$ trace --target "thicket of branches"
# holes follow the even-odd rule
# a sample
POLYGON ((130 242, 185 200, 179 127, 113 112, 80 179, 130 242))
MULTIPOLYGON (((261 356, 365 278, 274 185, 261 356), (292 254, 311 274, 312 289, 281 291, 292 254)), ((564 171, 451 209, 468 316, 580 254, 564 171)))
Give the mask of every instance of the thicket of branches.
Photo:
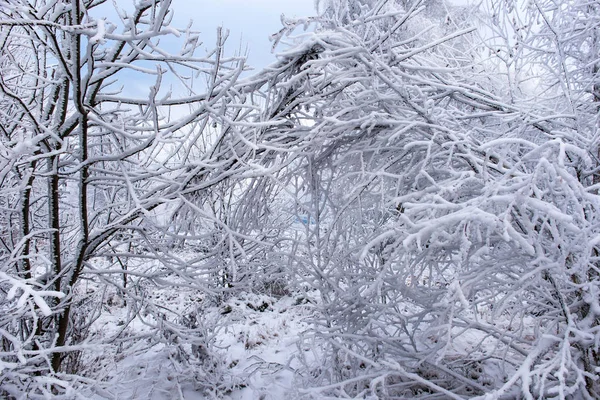
POLYGON ((179 330, 169 333, 168 328, 174 317, 148 300, 148 289, 174 284, 202 289, 210 284, 200 277, 218 273, 196 259, 188 260, 169 251, 180 237, 168 219, 171 212, 185 202, 188 193, 205 190, 236 174, 235 150, 219 143, 228 135, 212 126, 243 115, 243 104, 230 105, 234 100, 232 88, 245 67, 242 57, 226 58, 223 52, 224 38, 221 34, 211 54, 197 54, 201 43, 196 32, 189 30, 176 31, 171 25, 170 1, 138 1, 130 11, 117 8, 118 19, 110 22, 100 18, 104 1, 9 1, 0 3, 2 70, 0 86, 2 150, 2 242, 0 279, 3 294, 0 330, 2 337, 2 388, 10 395, 27 392, 32 396, 68 392, 69 376, 80 372, 83 351, 118 340, 142 340, 138 338, 91 337, 90 328, 102 312, 102 304, 113 294, 123 299, 130 310, 130 322, 143 308, 149 316, 145 322, 154 332, 152 342, 173 341, 172 335, 187 335, 179 330), (148 86, 138 94, 126 83, 133 78, 148 86), (162 39, 180 37, 172 52, 160 44, 162 39))
POLYGON ((303 337, 315 350, 297 372, 299 394, 311 398, 597 398, 600 337, 599 198, 600 177, 598 127, 600 9, 587 1, 535 1, 527 3, 493 0, 474 8, 457 8, 440 1, 404 0, 332 0, 319 4, 319 16, 284 22, 284 28, 273 36, 276 44, 292 36, 294 44, 279 53, 277 63, 243 79, 244 58, 225 56, 225 33, 220 30, 214 51, 197 56, 200 38, 192 31, 170 27, 170 1, 138 1, 132 11, 119 10, 117 22, 97 18, 105 1, 40 1, 0 1, 0 205, 0 338, 0 385, 3 395, 69 396, 89 384, 100 385, 80 361, 98 348, 146 340, 148 348, 158 343, 177 349, 177 361, 214 396, 230 388, 210 347, 201 313, 180 316, 149 299, 156 288, 183 287, 217 303, 244 290, 281 296, 299 289, 319 293, 312 330, 303 337), (107 296, 115 295, 129 307, 130 319, 115 337, 106 338, 92 329, 107 296), (122 87, 133 75, 148 82, 148 91, 135 96, 122 87), (125 327, 138 317, 151 329, 142 337, 131 337, 125 327), (179 53, 161 44, 165 37, 179 37, 179 53))

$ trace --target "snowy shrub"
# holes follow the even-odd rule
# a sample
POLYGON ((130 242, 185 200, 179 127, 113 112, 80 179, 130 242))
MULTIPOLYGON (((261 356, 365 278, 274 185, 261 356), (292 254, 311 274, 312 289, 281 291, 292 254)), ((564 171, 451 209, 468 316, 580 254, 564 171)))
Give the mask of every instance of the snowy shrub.
POLYGON ((303 117, 312 122, 291 128, 290 134, 303 134, 307 141, 297 162, 303 164, 302 187, 295 195, 314 221, 299 240, 293 257, 300 278, 321 292, 321 319, 316 320, 312 336, 321 350, 317 368, 308 363, 305 372, 307 395, 361 398, 371 395, 386 398, 429 397, 520 396, 535 398, 595 397, 597 392, 598 334, 597 197, 592 178, 597 164, 586 143, 571 126, 568 117, 553 114, 549 102, 525 103, 525 96, 511 97, 512 86, 496 95, 480 86, 481 77, 469 75, 476 55, 462 52, 475 40, 469 28, 446 32, 435 27, 439 20, 423 18, 421 2, 357 2, 331 3, 299 45, 279 57, 289 71, 298 71, 290 83, 282 83, 280 95, 294 93, 287 110, 294 115, 300 107, 312 110, 303 117), (414 30, 415 22, 431 35, 423 35, 414 30))

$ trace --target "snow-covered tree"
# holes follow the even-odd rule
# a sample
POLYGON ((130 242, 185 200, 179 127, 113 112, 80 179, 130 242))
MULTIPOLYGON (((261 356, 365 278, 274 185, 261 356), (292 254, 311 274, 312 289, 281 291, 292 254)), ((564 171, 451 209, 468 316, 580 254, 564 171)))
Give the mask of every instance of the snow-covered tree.
POLYGON ((207 170, 215 176, 214 183, 226 177, 227 163, 212 165, 201 144, 218 140, 219 134, 212 126, 235 118, 243 106, 230 107, 232 88, 244 67, 243 58, 226 58, 223 49, 225 37, 220 34, 213 52, 198 56, 199 37, 193 30, 178 30, 171 26, 170 1, 137 1, 128 9, 115 6, 115 21, 105 18, 107 2, 92 0, 27 1, 0 1, 0 92, 1 202, 0 327, 0 385, 3 395, 20 397, 69 394, 69 385, 81 370, 82 352, 114 338, 93 335, 93 323, 100 314, 106 297, 115 294, 124 299, 133 317, 145 308, 146 322, 155 331, 154 340, 170 343, 185 335, 174 324, 178 316, 156 308, 148 298, 144 281, 160 287, 174 282, 187 287, 203 287, 193 261, 183 260, 168 252, 175 231, 168 215, 183 201, 187 192, 200 190, 189 183, 207 170))
POLYGON ((236 384, 209 348, 220 322, 207 322, 198 305, 182 312, 155 301, 168 286, 218 301, 247 290, 281 296, 299 288, 317 296, 312 329, 302 337, 314 350, 293 355, 304 363, 294 366, 301 393, 314 398, 597 398, 600 333, 598 95, 598 7, 586 1, 492 1, 470 14, 437 0, 322 0, 316 17, 283 21, 285 27, 273 36, 276 45, 291 40, 272 65, 242 80, 243 59, 224 54, 225 32, 220 30, 214 52, 198 57, 199 35, 170 26, 170 0, 139 1, 129 11, 116 7, 117 22, 100 17, 104 0, 0 1, 0 395, 71 396, 87 378, 84 364, 102 344, 129 343, 142 352, 160 342, 179 372, 217 398, 236 384), (106 299, 127 306, 126 320, 110 337, 96 325, 106 299), (139 336, 129 336, 128 324, 134 320, 145 329, 139 336), (133 78, 147 87, 131 86, 133 78))
MULTIPOLYGON (((527 92, 509 79, 506 90, 488 89, 481 73, 493 61, 482 63, 476 41, 452 14, 426 17, 424 2, 328 2, 320 18, 289 23, 277 38, 305 23, 314 22, 317 27, 294 48, 280 56, 281 65, 272 76, 280 81, 271 94, 273 112, 299 122, 289 129, 283 124, 281 136, 305 139, 295 150, 294 175, 300 174, 295 200, 309 216, 306 232, 292 257, 301 279, 321 293, 322 305, 314 336, 322 347, 317 352, 318 364, 307 372, 314 395, 405 397, 443 396, 456 399, 483 395, 561 398, 574 395, 593 399, 597 394, 595 375, 598 347, 598 285, 596 260, 598 199, 589 177, 595 173, 594 158, 568 115, 554 107, 565 103, 540 101, 541 92, 527 92)), ((520 57, 530 57, 537 42, 549 36, 534 29, 524 35, 520 57)), ((503 75, 516 65, 531 68, 523 74, 539 72, 530 62, 521 61, 496 70, 503 75)), ((494 42, 499 46, 515 46, 512 38, 494 42)), ((570 79, 590 89, 590 85, 570 74, 570 79)), ((571 71, 580 71, 589 60, 577 67, 569 60, 571 71)), ((514 32, 515 23, 498 32, 514 32)), ((514 49, 501 48, 502 55, 514 49)))

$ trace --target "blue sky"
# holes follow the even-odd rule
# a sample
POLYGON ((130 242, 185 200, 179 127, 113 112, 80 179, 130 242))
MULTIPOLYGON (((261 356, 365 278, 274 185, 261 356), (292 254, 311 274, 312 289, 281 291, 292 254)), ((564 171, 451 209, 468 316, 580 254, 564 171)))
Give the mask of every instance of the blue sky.
POLYGON ((275 60, 274 56, 271 52, 271 44, 268 37, 281 29, 281 13, 289 17, 299 17, 315 15, 315 0, 173 0, 172 9, 175 13, 174 26, 185 27, 191 18, 195 29, 200 31, 206 49, 210 49, 214 47, 217 26, 222 26, 230 31, 226 47, 230 55, 241 47, 249 49, 248 64, 256 68, 264 67, 275 60))
MULTIPOLYGON (((288 17, 303 17, 315 15, 315 0, 172 0, 171 9, 175 14, 170 25, 178 29, 185 29, 191 20, 193 30, 200 32, 200 39, 203 43, 200 50, 196 52, 196 56, 203 56, 205 51, 209 51, 215 48, 217 27, 221 26, 229 31, 229 37, 225 46, 225 53, 229 56, 243 54, 248 50, 248 56, 246 64, 257 71, 275 61, 275 56, 271 51, 272 44, 269 39, 272 34, 278 32, 282 27, 280 15, 284 14, 288 17)), ((119 84, 124 86, 123 92, 136 97, 145 97, 154 81, 155 77, 126 70, 119 73, 122 79, 119 84)), ((95 11, 94 18, 106 18, 112 23, 120 25, 114 6, 121 10, 132 11, 135 0, 116 0, 107 2, 95 11)), ((162 46, 170 51, 177 52, 181 44, 175 38, 163 37, 161 41, 162 46)), ((168 77, 163 85, 163 90, 169 90, 168 77)))
MULTIPOLYGON (((200 32, 200 37, 203 43, 201 50, 211 50, 215 47, 217 27, 221 26, 229 31, 229 37, 225 47, 226 55, 239 54, 240 48, 243 55, 248 48, 247 65, 259 70, 276 60, 271 51, 272 44, 269 40, 270 36, 281 29, 281 15, 285 14, 289 18, 312 16, 316 14, 315 7, 315 0, 172 0, 171 10, 175 13, 172 25, 176 28, 184 28, 188 26, 189 22, 193 20, 193 30, 200 32)), ((146 94, 149 86, 148 81, 139 74, 130 73, 137 78, 126 83, 126 92, 146 94)), ((131 9, 133 2, 138 0, 115 0, 115 4, 120 8, 131 9)), ((112 2, 108 1, 106 7, 102 8, 110 19, 114 21, 115 13, 112 2)), ((171 38, 163 38, 162 44, 168 46, 171 38)), ((466 2, 470 0, 450 0, 454 4, 466 2)), ((201 51, 195 54, 202 55, 201 51)))

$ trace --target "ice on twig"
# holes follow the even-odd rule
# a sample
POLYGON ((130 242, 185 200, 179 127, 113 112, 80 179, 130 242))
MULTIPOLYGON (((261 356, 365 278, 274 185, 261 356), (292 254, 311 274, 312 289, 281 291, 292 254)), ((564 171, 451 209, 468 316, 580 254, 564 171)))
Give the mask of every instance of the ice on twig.
POLYGON ((12 278, 4 273, 0 272, 0 281, 8 281, 12 286, 5 297, 8 301, 12 300, 16 297, 18 290, 23 291, 17 302, 17 307, 22 307, 31 298, 40 310, 44 316, 51 316, 52 311, 44 299, 44 297, 51 297, 62 298, 65 296, 62 292, 43 290, 36 290, 30 285, 23 281, 12 278))

